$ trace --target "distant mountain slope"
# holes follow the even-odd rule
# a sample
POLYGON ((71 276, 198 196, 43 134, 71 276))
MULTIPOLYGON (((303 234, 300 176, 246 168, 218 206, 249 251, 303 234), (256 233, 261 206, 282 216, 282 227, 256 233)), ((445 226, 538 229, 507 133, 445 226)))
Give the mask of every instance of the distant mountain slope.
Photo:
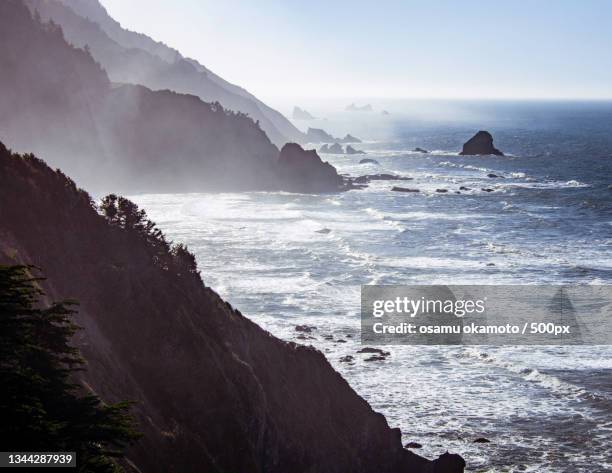
POLYGON ((451 454, 432 463, 402 448, 399 429, 390 429, 383 415, 373 411, 367 402, 357 395, 318 350, 277 339, 249 320, 202 283, 191 256, 182 249, 171 249, 159 233, 144 223, 136 208, 119 203, 117 211, 99 215, 86 192, 78 190, 74 182, 33 156, 21 156, 10 153, 0 142, 0 264, 31 263, 42 269, 48 280, 42 284, 51 299, 76 298, 80 303, 76 322, 84 328, 74 340, 87 361, 87 370, 80 375, 80 381, 107 401, 130 399, 136 401, 133 409, 144 437, 129 451, 127 456, 141 473, 181 472, 254 473, 461 473, 463 460, 451 454))
MULTIPOLYGON (((51 164, 65 170, 95 191, 112 188, 126 192, 170 192, 183 191, 294 189, 281 178, 287 175, 285 166, 281 177, 278 172, 279 151, 255 122, 242 112, 230 112, 217 103, 206 103, 196 96, 176 93, 168 90, 154 91, 139 85, 113 85, 102 68, 93 59, 88 51, 75 48, 66 42, 60 27, 52 23, 42 23, 32 16, 21 0, 3 0, 0 6, 0 137, 13 147, 23 151, 30 150, 45 155, 51 164)), ((332 179, 327 187, 318 182, 311 185, 302 178, 299 191, 338 191, 336 181, 332 179)), ((105 39, 102 44, 111 49, 121 47, 105 39)), ((323 165, 304 155, 315 167, 323 165)), ((131 50, 136 54, 149 54, 140 50, 131 50)), ((106 37, 98 28, 99 37, 106 37)))
POLYGON ((259 121, 261 127, 273 142, 279 146, 288 141, 302 141, 302 134, 286 118, 243 89, 227 82, 194 60, 182 57, 179 52, 142 34, 126 30, 120 24, 110 17, 104 7, 96 0, 26 0, 32 10, 37 10, 43 19, 51 19, 62 26, 67 40, 74 45, 80 47, 88 46, 92 55, 106 70, 113 82, 140 84, 155 89, 168 89, 183 93, 196 95, 206 102, 220 102, 225 108, 246 113, 252 118, 259 121))

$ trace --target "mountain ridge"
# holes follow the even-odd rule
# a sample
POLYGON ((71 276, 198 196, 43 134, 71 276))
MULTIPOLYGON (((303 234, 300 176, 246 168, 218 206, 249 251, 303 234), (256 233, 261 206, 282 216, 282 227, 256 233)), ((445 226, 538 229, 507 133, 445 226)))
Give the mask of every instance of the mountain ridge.
POLYGON ((109 15, 105 7, 96 0, 25 0, 31 11, 37 11, 44 20, 51 19, 62 26, 67 40, 77 47, 89 46, 92 55, 107 71, 112 81, 146 85, 154 90, 167 89, 199 96, 205 102, 220 102, 225 108, 245 113, 258 122, 273 143, 279 147, 287 141, 302 141, 304 135, 281 114, 265 104, 243 88, 227 82, 194 59, 183 57, 179 51, 153 39, 146 35, 125 29, 109 15))
MULTIPOLYGON (((154 91, 142 85, 112 83, 104 69, 93 57, 89 48, 81 49, 66 42, 62 28, 55 23, 44 23, 32 15, 21 0, 0 1, 0 64, 4 73, 0 76, 0 136, 15 149, 44 155, 49 163, 66 171, 95 192, 110 190, 126 192, 188 192, 201 191, 294 190, 284 182, 278 168, 279 151, 259 125, 244 113, 227 110, 219 102, 207 103, 196 95, 164 90, 154 91)), ((322 189, 318 182, 300 182, 300 192, 313 192, 322 189)), ((329 192, 341 190, 334 185, 323 190, 329 192)), ((105 40, 106 47, 119 47, 105 40)))

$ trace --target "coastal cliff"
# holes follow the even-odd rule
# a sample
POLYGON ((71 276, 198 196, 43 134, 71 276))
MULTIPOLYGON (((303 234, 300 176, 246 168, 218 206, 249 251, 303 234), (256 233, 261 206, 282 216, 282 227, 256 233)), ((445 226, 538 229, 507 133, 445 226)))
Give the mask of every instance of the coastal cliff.
POLYGON ((463 469, 462 458, 446 454, 433 463, 402 448, 399 429, 391 429, 382 415, 373 411, 367 402, 357 395, 317 349, 278 340, 245 317, 203 283, 192 256, 183 247, 170 245, 142 213, 127 200, 119 201, 119 214, 114 199, 107 199, 98 212, 87 193, 78 189, 73 181, 35 157, 14 155, 0 144, 0 264, 31 263, 42 269, 47 279, 43 286, 50 299, 75 298, 81 302, 76 322, 84 328, 73 340, 87 361, 87 368, 79 381, 109 402, 126 399, 136 400, 133 411, 144 437, 128 451, 128 461, 142 472, 250 471, 255 472, 457 472, 463 469))
POLYGON ((226 109, 246 114, 259 124, 274 144, 280 146, 289 141, 299 141, 304 135, 282 115, 242 88, 226 81, 195 60, 184 57, 176 50, 143 34, 127 30, 111 17, 98 0, 24 0, 32 12, 36 11, 44 21, 51 20, 61 26, 66 39, 70 44, 80 48, 88 48, 93 58, 102 65, 113 82, 145 85, 154 90, 170 89, 180 93, 196 95, 205 102, 220 102, 226 109))
MULTIPOLYGON (((288 183, 279 180, 278 163, 279 151, 256 121, 243 112, 234 112, 218 102, 204 102, 199 97, 167 90, 153 90, 141 85, 112 83, 104 70, 94 59, 89 49, 79 49, 66 42, 63 30, 55 23, 42 21, 20 0, 0 1, 0 138, 17 151, 41 154, 52 166, 61 168, 93 192, 102 193, 109 190, 125 192, 163 192, 272 190, 302 191, 303 187, 292 189, 288 183)), ((312 183, 311 188, 321 188, 321 183, 312 183)), ((328 193, 336 188, 324 188, 328 193)))

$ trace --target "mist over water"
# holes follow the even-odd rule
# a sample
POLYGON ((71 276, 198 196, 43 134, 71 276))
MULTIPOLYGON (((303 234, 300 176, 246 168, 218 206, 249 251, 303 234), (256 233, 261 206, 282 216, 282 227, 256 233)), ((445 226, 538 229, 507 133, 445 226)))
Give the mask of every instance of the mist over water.
POLYGON ((204 281, 241 311, 280 338, 316 345, 359 393, 403 432, 403 440, 423 443, 422 455, 434 457, 449 449, 463 455, 472 471, 605 471, 612 468, 608 453, 612 438, 612 347, 385 347, 392 355, 383 362, 366 362, 359 341, 360 284, 608 284, 612 283, 612 140, 612 105, 608 103, 525 103, 393 102, 374 105, 374 112, 343 112, 339 105, 331 112, 299 103, 320 119, 296 124, 322 128, 338 137, 350 132, 366 141, 356 146, 381 164, 357 164, 364 156, 324 155, 340 172, 354 176, 387 172, 414 178, 405 182, 373 181, 367 189, 332 195, 312 195, 281 193, 164 194, 131 196, 173 240, 187 243, 197 257, 204 281), (479 129, 489 130, 506 157, 457 156, 462 144, 479 129), (298 340, 297 324, 315 325, 312 339, 298 340), (414 194, 391 192, 393 184, 421 190, 414 194), (479 436, 492 440, 490 444, 472 443, 479 436), (432 151, 427 154, 411 152, 417 146, 432 151), (354 363, 339 362, 346 354, 354 357, 354 363))

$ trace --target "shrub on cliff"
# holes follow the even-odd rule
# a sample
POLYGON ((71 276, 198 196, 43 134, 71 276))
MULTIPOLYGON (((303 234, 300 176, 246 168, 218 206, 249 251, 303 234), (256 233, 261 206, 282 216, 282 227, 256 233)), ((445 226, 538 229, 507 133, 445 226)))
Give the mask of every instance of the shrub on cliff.
POLYGON ((74 372, 82 368, 83 361, 78 350, 70 345, 69 341, 78 328, 72 321, 74 302, 66 301, 55 303, 42 309, 42 293, 37 287, 37 279, 29 276, 30 266, 0 266, 0 393, 0 436, 3 440, 3 448, 8 451, 76 451, 78 471, 97 472, 110 472, 121 471, 113 459, 121 457, 126 446, 138 437, 128 413, 129 403, 125 402, 109 405, 102 404, 101 400, 93 394, 78 394, 79 386, 72 382, 74 372))

